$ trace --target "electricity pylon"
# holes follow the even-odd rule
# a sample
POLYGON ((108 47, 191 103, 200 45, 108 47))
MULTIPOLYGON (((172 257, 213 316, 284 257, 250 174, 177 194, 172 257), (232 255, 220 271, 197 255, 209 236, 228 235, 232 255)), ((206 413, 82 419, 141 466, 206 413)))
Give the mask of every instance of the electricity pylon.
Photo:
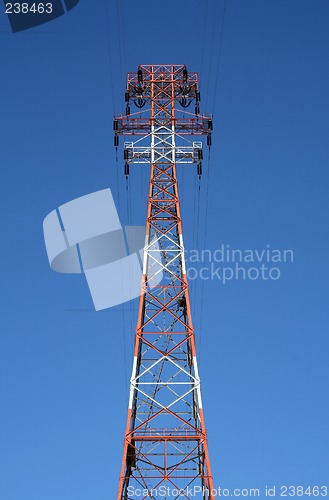
POLYGON ((131 381, 127 424, 125 433, 123 457, 118 492, 118 500, 169 497, 177 490, 186 498, 213 499, 213 485, 204 418, 186 271, 176 169, 178 163, 196 163, 198 176, 202 174, 202 142, 191 142, 186 136, 207 136, 207 145, 211 147, 212 117, 200 115, 199 106, 200 96, 197 73, 188 73, 185 65, 139 65, 137 73, 128 73, 125 97, 126 103, 126 115, 115 116, 113 125, 115 147, 119 145, 119 135, 137 136, 135 142, 124 142, 125 176, 129 175, 130 163, 150 163, 150 174, 142 282, 131 381), (132 104, 144 110, 132 114, 130 109, 132 104), (157 273, 163 273, 160 284, 154 283, 157 273), (193 102, 196 108, 190 112, 186 110, 193 102))

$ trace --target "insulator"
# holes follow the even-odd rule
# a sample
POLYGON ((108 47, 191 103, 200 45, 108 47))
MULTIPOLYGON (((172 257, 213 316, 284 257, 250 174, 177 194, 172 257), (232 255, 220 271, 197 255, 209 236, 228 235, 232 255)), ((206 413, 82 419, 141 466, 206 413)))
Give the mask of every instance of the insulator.
POLYGON ((129 102, 130 96, 129 92, 127 90, 125 93, 125 101, 126 103, 129 102))
POLYGON ((119 125, 119 124, 118 120, 114 120, 113 123, 113 129, 114 131, 118 131, 119 125))
POLYGON ((129 175, 129 163, 127 162, 125 162, 124 169, 124 174, 127 178, 129 175))
POLYGON ((213 123, 212 119, 209 119, 208 122, 208 128, 209 130, 213 130, 213 123))
POLYGON ((141 97, 137 98, 139 99, 134 99, 134 101, 133 101, 136 107, 140 108, 144 107, 145 103, 146 105, 146 100, 141 97))
POLYGON ((203 150, 200 148, 198 148, 198 159, 201 161, 203 158, 203 150))
POLYGON ((201 100, 200 91, 196 91, 196 98, 195 96, 196 100, 196 103, 199 103, 201 100))
POLYGON ((119 138, 116 134, 114 137, 114 146, 117 148, 119 145, 119 138))
POLYGON ((197 164, 197 173, 199 177, 200 178, 202 174, 202 164, 201 162, 197 164))
POLYGON ((207 146, 210 148, 212 144, 212 138, 211 134, 208 134, 207 137, 207 146))
POLYGON ((192 101, 192 99, 187 99, 186 97, 182 97, 179 101, 181 106, 185 108, 189 107, 192 101))
POLYGON ((196 105, 195 108, 195 114, 198 115, 200 114, 200 109, 199 105, 196 105))
POLYGON ((124 160, 128 160, 129 158, 129 150, 125 148, 124 151, 124 160))
POLYGON ((186 68, 184 68, 183 71, 183 79, 184 83, 186 83, 188 79, 188 72, 186 68))
POLYGON ((143 81, 143 73, 141 69, 140 69, 137 71, 138 83, 142 83, 143 81))
POLYGON ((185 309, 186 307, 186 298, 184 294, 183 296, 178 298, 177 300, 177 304, 178 308, 185 309))
POLYGON ((190 86, 184 85, 186 86, 180 87, 181 92, 183 96, 188 96, 191 90, 191 86, 190 86))
POLYGON ((126 107, 126 115, 129 116, 130 114, 130 107, 128 104, 126 107))

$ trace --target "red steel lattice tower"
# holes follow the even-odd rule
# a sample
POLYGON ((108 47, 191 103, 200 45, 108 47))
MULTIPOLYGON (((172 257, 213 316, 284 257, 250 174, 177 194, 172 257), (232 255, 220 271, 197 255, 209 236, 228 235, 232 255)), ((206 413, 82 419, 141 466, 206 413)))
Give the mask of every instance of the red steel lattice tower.
POLYGON ((117 148, 120 135, 135 136, 135 142, 124 142, 125 175, 128 176, 130 163, 150 163, 150 177, 141 291, 131 381, 127 425, 124 440, 124 450, 118 492, 118 500, 156 498, 161 494, 162 498, 173 497, 168 491, 180 490, 185 498, 212 499, 213 484, 204 418, 186 271, 176 169, 178 163, 196 163, 199 177, 202 169, 202 142, 191 141, 191 136, 207 136, 207 146, 211 146, 212 118, 199 114, 200 95, 197 74, 188 72, 185 65, 140 65, 137 72, 128 74, 125 97, 127 114, 114 117, 114 143, 117 148), (130 109, 132 104, 144 110, 131 114, 130 109), (190 113, 187 109, 191 103, 196 106, 190 113))

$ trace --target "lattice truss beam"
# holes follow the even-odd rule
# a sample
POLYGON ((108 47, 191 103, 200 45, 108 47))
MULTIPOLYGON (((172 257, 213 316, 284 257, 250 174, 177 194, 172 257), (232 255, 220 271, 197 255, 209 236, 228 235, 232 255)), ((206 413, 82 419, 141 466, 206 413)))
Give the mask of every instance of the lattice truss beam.
POLYGON ((186 498, 190 498, 189 489, 196 485, 203 487, 204 491, 193 497, 208 499, 213 498, 207 491, 213 488, 204 419, 187 280, 176 170, 177 163, 196 163, 201 176, 202 141, 190 141, 189 136, 206 134, 209 147, 211 143, 212 118, 199 114, 199 95, 197 73, 188 73, 185 65, 141 65, 136 73, 128 74, 126 96, 126 116, 116 116, 114 120, 115 144, 117 148, 119 135, 141 135, 135 142, 126 142, 124 146, 125 172, 128 176, 130 163, 150 163, 150 177, 141 294, 135 342, 134 360, 130 385, 130 396, 122 466, 118 492, 118 500, 138 498, 134 491, 146 490, 145 498, 156 498, 156 492, 161 486, 184 491, 186 498), (131 103, 135 104, 141 110, 133 114, 129 112, 131 103), (190 113, 185 109, 195 103, 195 114, 190 113), (160 272, 163 276, 159 285, 155 279, 160 272))

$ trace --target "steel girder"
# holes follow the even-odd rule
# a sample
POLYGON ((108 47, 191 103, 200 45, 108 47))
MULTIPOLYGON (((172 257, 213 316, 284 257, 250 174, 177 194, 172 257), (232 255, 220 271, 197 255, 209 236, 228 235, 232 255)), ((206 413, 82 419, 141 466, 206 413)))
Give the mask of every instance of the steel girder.
POLYGON ((202 158, 202 142, 192 143, 185 138, 185 144, 176 145, 176 141, 182 142, 185 135, 211 135, 212 118, 200 115, 177 118, 177 106, 187 107, 190 103, 199 101, 197 73, 187 73, 185 65, 140 65, 137 73, 128 74, 126 97, 128 116, 116 116, 114 120, 115 135, 142 135, 137 141, 125 143, 125 159, 127 163, 150 162, 150 177, 141 292, 136 334, 127 423, 118 493, 118 500, 156 498, 165 490, 180 490, 186 498, 212 499, 213 486, 202 405, 201 393, 186 271, 176 169, 177 162, 200 162, 202 158), (149 106, 143 118, 129 114, 131 101, 139 107, 149 106), (157 273, 162 273, 161 283, 154 286, 157 273))

